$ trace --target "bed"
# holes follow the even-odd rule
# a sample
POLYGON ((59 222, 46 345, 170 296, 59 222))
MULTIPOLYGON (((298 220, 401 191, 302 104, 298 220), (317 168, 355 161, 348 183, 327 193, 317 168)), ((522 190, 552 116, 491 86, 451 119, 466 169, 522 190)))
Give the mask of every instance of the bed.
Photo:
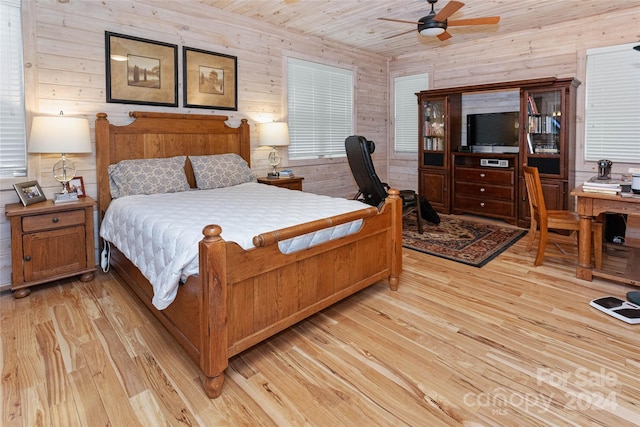
MULTIPOLYGON (((246 249, 221 237, 222 229, 218 224, 208 224, 201 229, 202 238, 197 244, 198 272, 187 277, 170 304, 161 311, 152 305, 153 286, 133 263, 127 259, 117 247, 110 245, 110 265, 172 335, 202 371, 202 383, 207 396, 214 399, 220 395, 229 358, 333 304, 380 280, 387 280, 391 289, 396 291, 401 270, 402 206, 398 191, 391 189, 384 204, 263 233, 253 237, 254 248, 246 249), (355 221, 362 221, 357 232, 291 253, 281 253, 279 242, 355 221)), ((176 156, 200 156, 231 153, 239 155, 250 165, 250 134, 248 122, 244 118, 238 127, 227 126, 227 116, 146 112, 131 112, 132 123, 120 126, 110 123, 106 113, 98 113, 95 126, 96 142, 99 222, 103 219, 112 201, 109 180, 109 166, 125 160, 170 158, 176 156)), ((187 160, 184 168, 190 188, 197 188, 191 163, 187 160)))

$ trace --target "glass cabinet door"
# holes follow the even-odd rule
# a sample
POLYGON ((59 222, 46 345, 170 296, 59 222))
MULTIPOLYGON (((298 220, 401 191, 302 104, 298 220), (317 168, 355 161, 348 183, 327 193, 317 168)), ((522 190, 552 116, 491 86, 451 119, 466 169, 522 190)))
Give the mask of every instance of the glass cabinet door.
POLYGON ((561 171, 561 158, 564 145, 562 140, 564 119, 562 115, 563 105, 563 90, 558 90, 528 91, 525 98, 527 106, 527 120, 524 134, 527 154, 527 164, 538 167, 541 174, 552 175, 559 175, 561 171))
POLYGON ((423 151, 427 152, 428 151, 440 152, 444 151, 445 125, 445 104, 444 99, 438 99, 434 100, 428 100, 424 102, 423 107, 424 126, 423 131, 423 151))

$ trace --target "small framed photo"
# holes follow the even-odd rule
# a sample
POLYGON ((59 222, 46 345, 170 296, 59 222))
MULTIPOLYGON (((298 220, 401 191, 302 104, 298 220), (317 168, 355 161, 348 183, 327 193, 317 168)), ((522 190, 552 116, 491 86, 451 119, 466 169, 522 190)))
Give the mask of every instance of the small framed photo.
POLYGON ((183 87, 184 107, 216 109, 237 111, 237 57, 218 53, 210 52, 193 48, 183 47, 183 75, 184 83, 183 87))
POLYGON ((136 104, 178 107, 178 66, 177 45, 165 43, 109 32, 105 32, 106 76, 107 102, 114 103, 136 104))
POLYGON ((78 197, 85 197, 85 194, 86 195, 84 186, 83 179, 81 176, 77 176, 70 180, 67 184, 67 190, 72 193, 76 193, 78 197))
POLYGON ((14 184, 14 187, 23 205, 25 206, 46 200, 46 197, 40 186, 37 181, 29 181, 24 183, 14 184))

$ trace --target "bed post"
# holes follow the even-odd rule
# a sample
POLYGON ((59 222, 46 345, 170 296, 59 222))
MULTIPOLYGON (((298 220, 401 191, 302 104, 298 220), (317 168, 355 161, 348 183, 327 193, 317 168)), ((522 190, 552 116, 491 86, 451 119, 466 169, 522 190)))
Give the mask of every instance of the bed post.
POLYGON ((96 113, 95 129, 96 151, 97 174, 98 194, 98 219, 100 224, 110 201, 110 193, 109 184, 107 176, 107 169, 109 165, 110 150, 111 144, 109 138, 109 123, 106 113, 96 113), (99 141, 103 143, 98 144, 99 141))
POLYGON ((399 277, 402 271, 402 202, 399 196, 399 190, 395 189, 389 189, 386 203, 391 205, 391 214, 392 216, 389 245, 390 273, 389 280, 390 290, 397 290, 399 281, 399 277))
POLYGON ((221 393, 224 380, 224 371, 228 365, 227 297, 226 245, 220 236, 221 227, 214 225, 208 225, 203 230, 204 237, 199 244, 199 260, 202 291, 200 306, 201 341, 200 366, 205 376, 203 384, 207 396, 211 398, 217 398, 221 393))

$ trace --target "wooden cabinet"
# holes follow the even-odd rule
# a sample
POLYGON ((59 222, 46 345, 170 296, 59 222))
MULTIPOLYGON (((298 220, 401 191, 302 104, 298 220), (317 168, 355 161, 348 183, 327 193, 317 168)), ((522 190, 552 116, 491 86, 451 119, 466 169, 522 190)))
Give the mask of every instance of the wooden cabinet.
MULTIPOLYGON (((418 154, 419 192, 441 213, 461 213, 466 212, 502 218, 523 227, 528 227, 530 221, 527 194, 521 170, 523 164, 538 167, 541 179, 547 208, 569 210, 574 208, 569 192, 575 185, 575 177, 569 172, 575 161, 576 88, 581 84, 576 78, 544 78, 421 91, 418 95, 419 115, 419 147, 418 154), (459 149, 464 146, 462 139, 462 114, 465 94, 478 93, 512 92, 519 96, 520 107, 519 120, 519 142, 518 153, 471 153, 459 149), (507 159, 509 163, 508 170, 490 172, 480 177, 481 170, 488 169, 480 165, 480 157, 490 160, 507 159), (488 182, 489 177, 498 177, 499 182, 488 182)), ((502 107, 486 105, 482 110, 499 113, 502 107)))
MULTIPOLYGON (((569 171, 575 160, 575 142, 576 90, 580 82, 574 79, 560 79, 549 85, 525 87, 521 89, 521 144, 520 151, 522 163, 538 168, 543 189, 547 209, 574 210, 573 198, 569 198, 569 190, 575 187, 575 178, 569 171)), ((530 216, 526 189, 522 175, 520 181, 520 226, 529 225, 530 216)))
POLYGON ((264 177, 262 178, 258 178, 258 182, 263 184, 272 185, 293 190, 297 190, 302 191, 302 185, 303 177, 291 177, 269 178, 264 177))
POLYGON ((453 214, 467 213, 503 219, 512 224, 517 224, 517 183, 518 171, 517 154, 507 155, 493 155, 491 160, 503 160, 503 166, 495 167, 482 165, 483 161, 488 156, 484 154, 466 153, 454 153, 453 180, 453 214))
POLYGON ((12 288, 17 299, 29 295, 31 286, 81 274, 80 281, 89 281, 93 279, 96 268, 94 246, 93 208, 96 202, 90 197, 83 197, 79 201, 55 205, 51 200, 27 206, 20 204, 9 204, 5 206, 5 213, 11 224, 12 288))
POLYGON ((424 92, 418 94, 419 106, 419 118, 420 122, 419 133, 419 193, 429 201, 433 208, 442 213, 450 213, 451 200, 450 183, 450 156, 452 143, 456 143, 460 140, 461 124, 461 94, 455 94, 440 96, 430 96, 424 92))

